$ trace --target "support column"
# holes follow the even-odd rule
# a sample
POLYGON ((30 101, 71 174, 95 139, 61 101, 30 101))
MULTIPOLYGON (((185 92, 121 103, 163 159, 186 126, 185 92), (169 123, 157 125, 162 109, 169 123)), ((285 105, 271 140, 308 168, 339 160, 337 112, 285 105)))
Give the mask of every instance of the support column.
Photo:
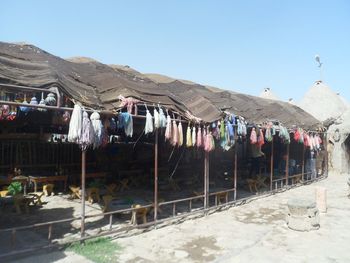
POLYGON ((155 132, 155 150, 154 169, 154 221, 156 224, 157 219, 158 201, 158 129, 156 129, 155 132))
POLYGON ((204 209, 210 208, 209 207, 209 152, 206 152, 205 150, 204 167, 204 209))
POLYGON ((286 169, 285 167, 286 171, 285 179, 286 181, 286 185, 288 186, 289 170, 289 152, 290 144, 287 144, 287 150, 286 165, 286 169))
POLYGON ((86 150, 84 150, 82 151, 81 170, 81 237, 84 237, 85 233, 85 186, 86 168, 86 150))
POLYGON ((304 181, 305 166, 305 145, 303 144, 302 159, 302 178, 304 181))
POLYGON ((273 178, 274 162, 274 141, 272 137, 271 145, 271 149, 270 164, 270 191, 272 191, 273 185, 273 178))
POLYGON ((234 190, 235 188, 234 195, 234 201, 236 201, 237 193, 237 143, 236 141, 234 152, 234 190))

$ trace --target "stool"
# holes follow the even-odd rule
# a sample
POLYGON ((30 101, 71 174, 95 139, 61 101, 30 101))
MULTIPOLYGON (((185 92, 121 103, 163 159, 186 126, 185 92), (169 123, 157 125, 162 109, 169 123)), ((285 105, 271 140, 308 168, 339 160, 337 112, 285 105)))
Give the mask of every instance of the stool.
POLYGON ((47 184, 43 185, 43 191, 45 195, 45 196, 49 196, 54 194, 53 190, 54 186, 54 184, 47 184))
POLYGON ((130 207, 132 208, 136 208, 132 211, 131 224, 135 225, 138 224, 138 218, 142 218, 143 222, 143 224, 146 224, 147 222, 147 218, 148 208, 145 208, 138 204, 134 204, 130 207))
POLYGON ((81 199, 80 187, 77 187, 73 185, 71 186, 69 186, 69 188, 71 191, 71 198, 73 199, 78 198, 76 199, 81 199))
POLYGON ((112 195, 105 195, 101 197, 103 198, 102 199, 104 204, 103 209, 103 213, 107 212, 109 209, 111 201, 112 203, 113 197, 112 195))
POLYGON ((32 205, 40 205, 40 206, 42 205, 42 201, 41 199, 44 194, 44 192, 34 192, 27 194, 33 197, 32 203, 34 204, 32 205))
POLYGON ((87 194, 88 200, 92 205, 96 200, 96 202, 100 202, 99 189, 95 187, 92 187, 87 189, 87 194))

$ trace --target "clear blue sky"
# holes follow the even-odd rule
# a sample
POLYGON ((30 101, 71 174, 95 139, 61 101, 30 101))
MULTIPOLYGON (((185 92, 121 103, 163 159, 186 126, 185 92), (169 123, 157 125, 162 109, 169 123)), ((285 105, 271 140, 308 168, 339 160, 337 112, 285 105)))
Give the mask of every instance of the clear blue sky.
POLYGON ((273 0, 262 1, 207 1, 203 0, 153 1, 77 1, 32 1, 2 0, 1 4, 0 27, 0 40, 8 42, 25 41, 63 58, 74 56, 87 56, 108 64, 112 63, 128 65, 142 72, 151 73, 158 73, 255 95, 259 94, 264 87, 269 87, 282 99, 294 98, 298 101, 319 76, 314 56, 319 53, 324 64, 324 81, 350 101, 350 1, 345 0, 325 1, 298 0, 282 1, 273 0))

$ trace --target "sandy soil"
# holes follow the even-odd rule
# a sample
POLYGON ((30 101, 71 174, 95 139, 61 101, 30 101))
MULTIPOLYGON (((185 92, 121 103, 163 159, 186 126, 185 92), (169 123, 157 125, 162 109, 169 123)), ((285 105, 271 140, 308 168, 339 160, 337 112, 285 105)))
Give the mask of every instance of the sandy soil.
POLYGON ((255 201, 243 206, 237 207, 205 217, 184 222, 184 223, 159 229, 136 236, 124 238, 115 240, 125 248, 118 261, 123 262, 248 262, 350 262, 349 242, 350 238, 350 201, 346 196, 347 192, 346 175, 332 175, 327 179, 314 184, 301 187, 255 201), (285 222, 286 204, 289 198, 300 197, 313 199, 316 186, 325 186, 328 191, 328 210, 326 214, 321 214, 321 227, 318 231, 304 232, 298 232, 288 229, 285 222))

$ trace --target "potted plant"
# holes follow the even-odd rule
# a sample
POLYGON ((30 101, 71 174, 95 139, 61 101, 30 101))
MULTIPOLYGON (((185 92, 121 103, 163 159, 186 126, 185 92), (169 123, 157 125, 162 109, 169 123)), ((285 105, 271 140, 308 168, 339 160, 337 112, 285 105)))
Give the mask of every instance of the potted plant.
POLYGON ((8 187, 8 194, 14 196, 19 195, 22 191, 22 186, 20 182, 12 182, 8 187))

